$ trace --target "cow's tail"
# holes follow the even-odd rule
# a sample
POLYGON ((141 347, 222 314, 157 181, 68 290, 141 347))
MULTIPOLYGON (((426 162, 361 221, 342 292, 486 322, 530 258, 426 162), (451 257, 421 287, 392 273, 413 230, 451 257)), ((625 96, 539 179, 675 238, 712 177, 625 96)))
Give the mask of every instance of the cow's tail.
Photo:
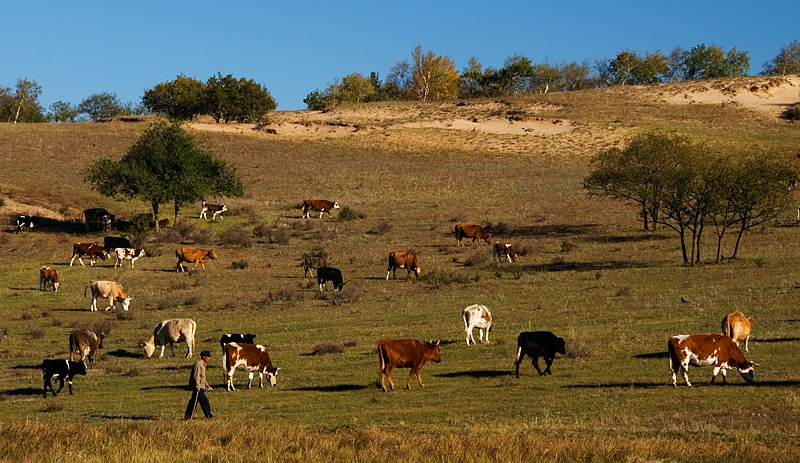
POLYGON ((727 336, 732 338, 733 336, 733 332, 731 324, 731 317, 727 314, 723 320, 722 326, 723 334, 727 336))
POLYGON ((90 285, 91 285, 91 281, 85 288, 84 293, 84 298, 86 297, 87 293, 87 291, 90 285))
POLYGON ((381 342, 379 342, 378 347, 378 351, 380 368, 379 372, 383 372, 385 368, 386 364, 385 354, 382 348, 383 347, 381 342))

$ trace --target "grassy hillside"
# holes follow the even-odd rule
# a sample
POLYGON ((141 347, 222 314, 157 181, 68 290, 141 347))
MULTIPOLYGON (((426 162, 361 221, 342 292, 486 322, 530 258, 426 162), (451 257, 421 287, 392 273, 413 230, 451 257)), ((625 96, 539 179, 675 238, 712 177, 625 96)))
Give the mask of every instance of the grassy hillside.
POLYGON ((679 240, 668 229, 642 233, 633 206, 588 197, 581 188, 593 154, 641 130, 657 129, 690 134, 733 156, 767 150, 795 158, 800 140, 800 129, 771 113, 731 104, 674 104, 666 97, 694 90, 689 87, 663 86, 596 90, 498 102, 368 105, 322 113, 277 113, 273 118, 274 135, 252 127, 194 123, 189 130, 242 173, 247 196, 228 201, 224 220, 199 220, 199 204, 183 209, 179 225, 157 236, 139 236, 148 256, 117 270, 108 260, 92 267, 68 266, 72 242, 103 239, 100 233, 80 233, 73 222, 84 208, 102 206, 124 217, 148 211, 147 204, 103 199, 81 182, 81 169, 98 156, 121 156, 148 124, 127 122, 0 126, 0 145, 7 166, 0 175, 4 214, 30 212, 51 218, 34 233, 0 233, 0 443, 0 461, 51 461, 66 455, 88 461, 196 460, 339 461, 370 460, 390 455, 400 461, 505 461, 536 458, 545 461, 788 461, 796 459, 800 417, 796 299, 800 287, 796 212, 788 211, 771 224, 746 235, 737 262, 681 267, 679 240), (748 358, 758 363, 755 386, 748 385, 731 369, 728 386, 710 386, 710 367, 689 370, 694 389, 671 387, 665 346, 669 335, 719 331, 723 315, 738 309, 755 319, 748 358), (197 350, 210 349, 213 421, 180 422, 189 394, 185 389, 192 361, 184 358, 185 344, 176 345, 176 357, 144 359, 138 346, 162 319, 189 316, 198 322, 197 350), (41 398, 41 360, 67 357, 69 331, 82 326, 112 328, 104 349, 87 376, 75 379, 75 395, 41 398), (422 369, 427 388, 403 389, 408 369, 395 370, 398 391, 383 393, 377 385, 377 340, 388 336, 442 340, 442 362, 422 369), (246 390, 246 372, 235 373, 237 392, 225 393, 218 338, 225 332, 255 332, 281 370, 276 388, 246 390), (517 380, 512 371, 518 333, 545 329, 567 338, 567 355, 556 358, 552 376, 539 377, 527 359, 517 380), (522 252, 519 264, 493 264, 487 247, 455 247, 454 224, 479 222, 522 252), (133 298, 130 312, 89 312, 83 289, 92 278, 120 281, 133 298), (347 284, 344 292, 321 294, 312 278, 303 278, 300 256, 324 251, 330 264, 341 269, 347 284), (465 346, 461 310, 472 303, 486 304, 499 319, 488 345, 465 346), (190 243, 218 250, 220 258, 207 264, 208 272, 175 273, 174 249, 190 243), (410 248, 419 254, 424 278, 385 281, 387 253, 410 248), (299 205, 306 197, 336 200, 344 207, 330 219, 301 220, 299 205), (528 134, 446 128, 463 119, 479 124, 501 121, 532 124, 528 134), (62 287, 57 294, 37 291, 38 267, 52 265, 61 272, 62 287), (538 127, 540 123, 570 128, 555 134, 538 127))

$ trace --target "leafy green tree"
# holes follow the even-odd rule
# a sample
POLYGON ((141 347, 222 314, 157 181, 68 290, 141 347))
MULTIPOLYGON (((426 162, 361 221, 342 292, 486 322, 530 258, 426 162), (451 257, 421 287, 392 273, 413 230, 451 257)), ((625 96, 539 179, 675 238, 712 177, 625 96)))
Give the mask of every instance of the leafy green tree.
POLYGON ((74 122, 79 114, 78 108, 70 103, 59 100, 51 105, 46 117, 51 122, 74 122))
POLYGON ((417 44, 412 53, 411 76, 411 91, 416 99, 426 101, 457 98, 459 87, 459 78, 453 60, 446 56, 436 56, 433 51, 423 52, 422 47, 417 44))
POLYGON ((599 62, 597 67, 601 80, 608 85, 630 85, 655 84, 663 81, 663 76, 667 74, 669 69, 668 58, 660 52, 648 53, 643 57, 632 51, 625 50, 621 52, 612 60, 604 60, 599 62))
POLYGON ((250 79, 236 79, 232 75, 222 76, 219 72, 216 76, 212 76, 206 83, 208 95, 207 104, 207 112, 214 117, 218 124, 221 120, 227 123, 234 120, 240 123, 249 123, 261 121, 268 112, 276 109, 277 105, 266 88, 250 79))
POLYGON ((311 110, 322 111, 328 108, 327 99, 325 94, 318 89, 317 89, 307 95, 303 102, 307 105, 307 109, 311 110))
POLYGON ((694 47, 690 50, 682 52, 680 58, 681 76, 686 80, 745 76, 749 68, 749 57, 747 53, 738 51, 735 47, 726 52, 720 47, 716 45, 708 47, 703 44, 694 47))
POLYGON ((96 121, 102 118, 123 115, 125 111, 122 104, 115 93, 103 92, 90 95, 79 104, 78 109, 79 114, 86 114, 91 121, 96 121))
POLYGON ((800 74, 800 42, 796 39, 787 45, 784 45, 778 55, 770 61, 764 64, 763 75, 777 75, 800 74))
POLYGON ((207 106, 207 97, 206 84, 198 80, 179 74, 175 80, 158 84, 153 88, 145 91, 142 100, 143 105, 152 113, 161 114, 175 120, 191 120, 196 116, 204 113, 207 106))
POLYGON ((125 156, 117 161, 107 158, 94 161, 84 171, 84 180, 104 196, 128 199, 138 199, 151 204, 153 211, 153 218, 158 228, 160 206, 169 202, 175 202, 175 219, 177 223, 179 208, 186 203, 200 200, 210 195, 242 196, 244 191, 242 183, 234 168, 215 158, 211 152, 201 147, 176 123, 157 122, 138 138, 125 156))
POLYGON ((17 123, 18 122, 45 122, 46 119, 42 113, 42 108, 38 102, 38 98, 42 93, 42 87, 35 81, 26 78, 22 79, 17 79, 16 86, 13 92, 8 88, 0 86, 0 120, 17 123))

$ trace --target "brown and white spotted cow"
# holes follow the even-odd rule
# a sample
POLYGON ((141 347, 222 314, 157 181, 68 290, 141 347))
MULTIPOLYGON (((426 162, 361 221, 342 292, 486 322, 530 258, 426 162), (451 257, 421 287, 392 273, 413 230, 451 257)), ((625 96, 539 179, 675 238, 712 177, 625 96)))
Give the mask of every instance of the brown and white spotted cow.
POLYGON ((396 368, 411 368, 407 383, 407 389, 410 389, 411 380, 415 374, 421 387, 425 386, 421 379, 421 370, 428 361, 441 362, 439 341, 426 343, 415 339, 381 339, 378 344, 379 364, 379 380, 383 391, 387 391, 385 384, 385 376, 388 376, 392 391, 394 387, 394 382, 392 378, 392 371, 396 368))
POLYGON ((205 271, 205 262, 209 259, 217 259, 218 257, 217 253, 213 250, 208 251, 193 247, 184 247, 176 249, 177 265, 176 271, 186 271, 183 265, 183 262, 190 263, 194 263, 193 269, 196 269, 198 265, 202 266, 203 271, 205 271))
POLYGON ((396 270, 406 268, 408 269, 408 275, 410 275, 413 270, 418 280, 421 275, 421 269, 416 255, 410 251, 408 252, 391 252, 388 257, 388 266, 386 280, 389 280, 389 276, 391 273, 396 280, 396 270))
POLYGON ((52 292, 58 291, 59 285, 59 274, 57 270, 53 268, 47 266, 43 266, 40 268, 39 283, 39 289, 42 291, 46 290, 48 284, 52 292))
POLYGON ((484 230, 482 226, 471 224, 457 224, 455 227, 455 233, 457 241, 457 246, 463 246, 462 238, 472 238, 473 246, 477 240, 477 243, 479 247, 484 240, 487 244, 492 244, 491 235, 484 230))
POLYGON ((320 212, 319 218, 322 219, 324 213, 328 213, 329 217, 331 217, 330 211, 333 209, 339 209, 338 202, 331 201, 325 200, 304 200, 302 208, 302 218, 310 218, 309 214, 311 211, 320 212))
POLYGON ((462 316, 465 326, 466 343, 469 347, 471 339, 474 345, 473 328, 478 328, 480 342, 483 343, 483 330, 486 329, 486 342, 489 343, 489 332, 493 330, 494 321, 498 318, 491 314, 487 307, 483 305, 475 304, 463 309, 462 316))
POLYGON ((227 211, 226 205, 222 204, 210 204, 203 201, 200 216, 199 218, 207 219, 207 212, 212 212, 212 220, 215 220, 217 215, 220 215, 221 221, 223 218, 220 213, 227 211))
POLYGON ((70 355, 70 361, 73 361, 75 356, 78 356, 82 362, 88 357, 91 365, 93 363, 97 349, 102 349, 104 339, 106 335, 102 332, 95 332, 88 329, 79 329, 74 331, 69 335, 70 355))
POLYGON ((725 316, 722 321, 722 333, 727 336, 731 337, 735 341, 738 346, 740 340, 745 339, 745 352, 749 352, 748 344, 751 331, 751 326, 754 320, 750 317, 747 317, 739 311, 736 311, 725 316))
POLYGON ((83 264, 82 257, 87 255, 90 259, 90 266, 94 264, 98 258, 105 261, 108 257, 108 253, 96 243, 79 243, 81 242, 73 244, 73 254, 69 265, 72 266, 75 259, 77 258, 82 266, 83 264))
POLYGON ((117 248, 114 250, 115 262, 114 268, 122 267, 123 261, 127 259, 131 261, 131 268, 134 268, 135 261, 141 257, 145 256, 145 252, 144 249, 126 248, 117 248))
POLYGON ((492 248, 492 258, 494 263, 498 257, 501 262, 506 260, 510 263, 518 262, 518 257, 511 244, 502 242, 495 242, 492 248))
POLYGON ((237 367, 244 366, 249 373, 248 389, 251 388, 254 372, 258 370, 259 376, 259 387, 263 388, 263 377, 266 373, 270 386, 276 386, 276 378, 280 369, 273 366, 266 348, 261 345, 230 342, 223 346, 223 366, 226 370, 227 376, 227 391, 235 390, 233 383, 233 375, 237 367))
POLYGON ((87 291, 91 287, 92 297, 92 302, 90 307, 90 311, 97 311, 97 307, 96 302, 98 298, 107 298, 109 301, 109 306, 104 309, 107 311, 115 307, 115 303, 118 298, 121 302, 123 310, 128 311, 132 297, 127 297, 122 286, 118 283, 113 281, 100 280, 90 282, 85 289, 84 294, 85 298, 87 291))
POLYGON ((680 371, 688 387, 692 387, 688 377, 688 369, 689 365, 701 366, 708 365, 714 366, 711 382, 713 384, 719 371, 722 370, 723 380, 727 385, 726 368, 736 368, 747 383, 755 383, 754 372, 754 364, 745 358, 732 338, 724 335, 714 334, 695 334, 691 335, 680 335, 671 337, 668 342, 668 350, 670 358, 670 371, 673 387, 677 389, 677 372, 680 371))

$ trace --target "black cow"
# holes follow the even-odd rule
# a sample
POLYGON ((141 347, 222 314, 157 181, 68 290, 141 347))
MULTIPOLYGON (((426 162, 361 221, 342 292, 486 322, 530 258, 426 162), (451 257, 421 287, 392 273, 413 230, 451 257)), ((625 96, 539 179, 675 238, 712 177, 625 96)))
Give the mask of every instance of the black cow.
POLYGON ((342 275, 340 270, 332 267, 319 267, 317 270, 317 280, 321 291, 323 291, 323 286, 325 291, 327 291, 327 281, 332 281, 334 288, 340 292, 345 283, 343 281, 342 275))
POLYGON ((20 233, 23 229, 27 227, 29 231, 33 231, 34 227, 35 218, 31 215, 19 215, 16 220, 16 226, 17 228, 16 233, 20 233))
POLYGON ((225 344, 234 342, 238 344, 245 343, 250 344, 254 343, 255 334, 247 334, 235 333, 233 334, 223 334, 220 339, 220 344, 223 349, 225 344))
POLYGON ((73 394, 72 387, 72 380, 77 375, 86 375, 86 364, 82 361, 76 361, 47 359, 43 361, 42 367, 44 384, 43 389, 43 396, 45 399, 48 386, 51 390, 54 397, 63 389, 65 380, 69 382, 69 391, 71 396, 73 394), (60 387, 56 392, 50 380, 55 379, 60 381, 60 387))
POLYGON ((516 372, 516 378, 519 378, 519 368, 523 359, 526 354, 532 358, 532 364, 536 369, 540 376, 551 374, 550 369, 556 353, 566 354, 564 339, 555 335, 548 331, 537 331, 535 332, 522 332, 518 338, 518 348, 517 357, 515 362, 516 372), (546 368, 543 373, 538 364, 539 357, 544 357, 546 364, 546 368))
POLYGON ((109 254, 113 252, 117 248, 133 248, 129 240, 123 237, 108 236, 104 236, 104 250, 109 254))

